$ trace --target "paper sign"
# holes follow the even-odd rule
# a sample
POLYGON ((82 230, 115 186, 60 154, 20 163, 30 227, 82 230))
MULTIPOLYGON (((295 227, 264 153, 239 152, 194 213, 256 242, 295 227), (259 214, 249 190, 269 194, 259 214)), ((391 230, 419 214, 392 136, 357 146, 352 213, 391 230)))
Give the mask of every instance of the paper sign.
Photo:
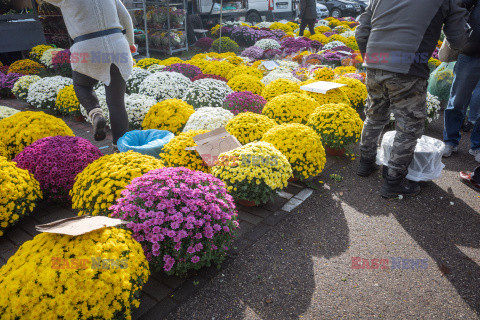
POLYGON ((300 87, 300 89, 311 92, 320 93, 325 94, 330 90, 338 88, 345 86, 345 84, 340 84, 331 82, 319 81, 317 82, 311 83, 300 87))
POLYGON ((35 226, 36 230, 40 232, 60 234, 63 234, 72 236, 76 236, 88 233, 92 231, 107 227, 112 227, 128 223, 128 222, 118 219, 111 218, 103 216, 80 216, 60 220, 46 224, 40 225, 35 226))
POLYGON ((214 130, 207 133, 198 135, 192 138, 198 146, 194 147, 186 148, 186 150, 197 150, 201 157, 209 167, 213 166, 217 160, 220 154, 237 148, 243 146, 235 137, 230 135, 223 127, 214 130))
POLYGON ((273 61, 264 61, 260 64, 263 65, 268 71, 273 70, 279 66, 279 64, 277 62, 273 61))

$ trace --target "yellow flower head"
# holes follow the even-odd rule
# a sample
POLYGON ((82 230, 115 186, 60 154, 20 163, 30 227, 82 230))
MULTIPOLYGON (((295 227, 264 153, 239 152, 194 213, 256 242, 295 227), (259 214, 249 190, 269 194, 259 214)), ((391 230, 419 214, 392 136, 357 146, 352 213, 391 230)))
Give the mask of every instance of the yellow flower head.
POLYGON ((347 77, 341 77, 332 81, 336 83, 345 84, 346 86, 341 87, 340 90, 344 92, 347 96, 351 103, 352 107, 363 107, 368 94, 367 90, 366 85, 359 80, 353 78, 347 77))
POLYGON ((187 122, 189 117, 195 112, 194 108, 190 105, 183 101, 178 99, 167 99, 152 106, 145 117, 142 124, 143 129, 157 129, 170 131, 175 134, 180 133, 187 122))
POLYGON ((227 61, 217 61, 213 60, 215 61, 210 61, 203 69, 199 66, 202 70, 204 73, 217 75, 222 77, 226 77, 229 73, 230 71, 236 67, 235 65, 227 61))
POLYGON ((33 47, 30 52, 29 55, 30 58, 35 61, 39 61, 42 56, 44 52, 50 49, 53 49, 54 47, 47 45, 38 45, 34 47, 33 47))
POLYGON ((292 174, 292 169, 286 157, 275 148, 272 144, 264 142, 253 142, 241 147, 221 154, 215 165, 211 171, 214 176, 224 181, 230 194, 235 198, 243 200, 254 201, 258 204, 267 202, 276 195, 276 191, 281 190, 287 186, 288 180, 292 174))
POLYGON ((55 104, 56 109, 62 114, 80 115, 80 104, 74 90, 74 85, 69 85, 71 86, 67 86, 60 90, 57 96, 55 104))
POLYGON ((345 104, 329 104, 323 105, 315 110, 308 119, 307 125, 317 132, 322 137, 322 141, 328 146, 335 149, 339 149, 358 142, 363 128, 363 122, 356 110, 345 104))
POLYGON ((140 244, 132 238, 130 231, 118 228, 105 228, 75 237, 60 234, 42 233, 24 243, 0 270, 0 314, 6 319, 113 319, 115 314, 120 314, 127 319, 131 318, 131 310, 139 304, 139 294, 150 273, 149 266, 140 244))
POLYGON ((12 159, 25 148, 37 140, 46 137, 59 135, 66 136, 74 136, 73 131, 67 126, 63 120, 47 114, 43 112, 27 111, 17 113, 0 121, 0 141, 6 145, 8 152, 8 160, 12 159))
POLYGON ((185 167, 192 170, 202 171, 208 173, 209 169, 204 162, 196 150, 185 150, 188 148, 197 146, 193 139, 194 136, 208 132, 208 130, 188 130, 190 131, 181 133, 168 142, 163 148, 160 154, 160 158, 165 166, 170 167, 185 167))
POLYGON ((279 124, 286 123, 306 123, 309 115, 318 107, 320 106, 315 100, 301 93, 290 93, 288 94, 284 94, 274 98, 268 102, 264 107, 262 114, 274 120, 279 124))
POLYGON ((301 179, 307 179, 311 177, 316 176, 323 171, 326 161, 326 157, 320 136, 314 130, 307 126, 302 124, 282 124, 271 129, 263 135, 262 141, 268 142, 275 146, 288 160, 292 167, 294 177, 301 179))
POLYGON ((264 90, 265 86, 258 77, 242 74, 244 75, 239 75, 235 76, 229 80, 227 84, 232 90, 237 91, 249 91, 253 93, 258 95, 262 94, 263 90, 264 90))
POLYGON ((146 58, 139 60, 136 64, 136 66, 141 68, 144 69, 149 69, 147 68, 155 64, 160 65, 162 65, 162 61, 158 59, 154 58, 146 58))
POLYGON ((327 67, 324 67, 316 69, 315 70, 313 74, 315 80, 320 81, 330 81, 334 79, 334 71, 331 69, 327 67))
POLYGON ((17 73, 25 75, 37 75, 41 72, 40 71, 45 69, 45 67, 41 64, 32 60, 28 59, 24 59, 22 60, 18 60, 11 64, 8 70, 8 73, 17 73))
POLYGON ((314 28, 316 29, 315 30, 316 34, 321 33, 330 32, 332 29, 330 27, 326 26, 318 26, 314 28))
POLYGON ((3 231, 8 227, 14 225, 22 217, 30 214, 36 205, 37 201, 43 198, 38 181, 26 170, 18 168, 15 162, 11 162, 1 155, 5 152, 4 146, 0 143, 0 203, 0 238, 3 234, 3 231))
POLYGON ((263 91, 261 95, 268 101, 269 101, 278 96, 289 93, 296 93, 300 92, 300 88, 299 84, 287 79, 280 78, 273 81, 268 84, 263 91))
MULTIPOLYGON (((318 32, 312 36, 310 36, 310 39, 313 41, 317 41, 325 45, 325 44, 329 43, 329 39, 324 35, 321 33, 318 32)), ((327 26, 326 28, 328 28, 327 26)))
POLYGON ((243 65, 241 65, 234 68, 227 74, 226 79, 229 80, 236 76, 241 75, 246 75, 253 76, 259 79, 263 79, 263 75, 262 71, 258 70, 257 68, 243 65))
POLYGON ((76 176, 74 185, 70 193, 72 197, 72 207, 79 210, 79 215, 100 215, 109 216, 111 213, 110 208, 120 196, 121 192, 134 178, 138 177, 151 170, 163 167, 161 161, 150 156, 140 154, 132 151, 122 153, 118 153, 106 155, 89 164, 83 171, 76 176))
POLYGON ((228 121, 228 122, 225 128, 230 134, 234 136, 238 139, 240 143, 245 144, 258 140, 260 140, 265 132, 277 125, 275 121, 271 119, 266 116, 250 112, 246 112, 244 113, 240 113, 228 121))

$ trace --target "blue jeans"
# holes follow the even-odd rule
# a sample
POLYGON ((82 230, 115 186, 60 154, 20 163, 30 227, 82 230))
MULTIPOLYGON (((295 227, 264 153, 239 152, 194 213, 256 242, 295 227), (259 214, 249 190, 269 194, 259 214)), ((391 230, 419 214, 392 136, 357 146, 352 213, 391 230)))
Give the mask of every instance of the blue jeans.
MULTIPOLYGON (((454 69, 454 78, 448 103, 444 113, 444 131, 443 136, 445 144, 453 146, 457 146, 461 138, 460 130, 466 114, 466 111, 472 99, 472 95, 480 79, 480 58, 475 58, 464 55, 459 55, 457 62, 454 69)), ((471 134, 471 149, 475 150, 480 148, 480 121, 477 121, 471 134)))
POLYGON ((470 108, 468 112, 468 121, 472 123, 476 122, 479 116, 480 108, 480 82, 479 82, 472 95, 470 103, 470 108))

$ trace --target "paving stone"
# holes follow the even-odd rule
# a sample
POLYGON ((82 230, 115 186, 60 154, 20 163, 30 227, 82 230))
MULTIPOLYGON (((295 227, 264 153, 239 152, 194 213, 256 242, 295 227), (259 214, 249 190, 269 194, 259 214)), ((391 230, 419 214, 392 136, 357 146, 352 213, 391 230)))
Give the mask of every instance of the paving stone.
MULTIPOLYGON (((213 266, 203 268, 198 271, 198 275, 202 276, 203 277, 208 280, 210 280, 214 277, 219 273, 219 269, 215 266, 217 265, 211 265, 213 266)), ((229 249, 228 253, 230 254, 231 251, 229 249)), ((233 244, 232 247, 234 246, 233 244)))
POLYGON ((35 225, 38 224, 30 217, 23 217, 16 225, 16 227, 20 228, 32 237, 38 234, 40 233, 35 229, 35 225))
POLYGON ((271 215, 266 219, 265 219, 264 223, 271 226, 275 226, 276 225, 288 215, 290 214, 286 211, 280 210, 278 211, 277 211, 271 215))
POLYGON ((23 243, 32 239, 33 239, 33 237, 21 229, 20 229, 17 224, 15 227, 11 228, 6 231, 4 236, 16 245, 19 246, 23 244, 23 243))
POLYGON ((263 223, 262 223, 255 227, 255 229, 250 232, 246 233, 244 237, 252 241, 256 241, 271 228, 267 225, 263 223))
POLYGON ((289 212, 291 212, 292 211, 302 203, 304 201, 296 198, 291 198, 282 208, 282 210, 289 212))
POLYGON ((0 253, 3 252, 7 251, 14 248, 15 247, 14 244, 5 237, 1 237, 0 240, 0 253))
POLYGON ((238 214, 238 219, 241 220, 246 221, 254 225, 257 225, 264 219, 262 218, 247 212, 243 211, 239 211, 238 214))
POLYGON ((43 224, 52 222, 63 219, 74 217, 77 216, 71 211, 63 208, 59 210, 54 212, 53 212, 48 215, 41 217, 32 217, 40 223, 38 224, 43 224))
POLYGON ((186 281, 186 278, 179 277, 175 276, 168 276, 163 272, 152 272, 150 276, 156 279, 163 284, 173 289, 176 289, 186 281))
POLYGON ((158 302, 147 294, 143 293, 140 300, 140 304, 139 308, 133 310, 132 313, 132 318, 134 319, 138 319, 143 315, 145 314, 155 306, 158 302))
POLYGON ((146 284, 144 286, 142 290, 152 297, 159 301, 164 299, 167 298, 170 293, 174 290, 164 285, 154 278, 150 277, 146 284))
POLYGON ((303 201, 310 197, 313 192, 313 189, 307 188, 301 191, 296 195, 295 194, 295 198, 299 199, 303 201))
POLYGON ((252 214, 260 217, 264 219, 271 215, 272 213, 273 212, 264 209, 257 206, 253 207, 245 207, 243 210, 243 211, 248 212, 252 214))
POLYGON ((299 186, 295 184, 289 183, 289 184, 285 190, 284 191, 289 193, 295 195, 301 191, 302 189, 303 191, 303 187, 299 186))
POLYGON ((239 223, 240 227, 238 231, 238 237, 242 237, 247 233, 251 231, 255 228, 255 225, 252 224, 246 221, 240 221, 239 223))
POLYGON ((261 205, 261 209, 262 208, 266 210, 274 212, 281 208, 288 200, 285 199, 277 196, 271 201, 266 204, 261 205))
POLYGON ((151 308, 148 312, 141 316, 138 320, 156 320, 164 318, 167 315, 178 307, 178 303, 173 300, 169 298, 161 301, 151 308))
POLYGON ((251 240, 244 238, 238 238, 232 243, 231 248, 228 253, 231 255, 236 255, 243 251, 243 250, 247 248, 253 243, 251 240))
POLYGON ((4 266, 6 263, 6 261, 2 258, 0 258, 0 268, 4 266))
POLYGON ((173 293, 173 294, 169 296, 176 301, 178 301, 182 302, 189 298, 189 297, 203 286, 207 281, 208 280, 199 275, 198 275, 189 279, 182 284, 182 286, 178 287, 173 293))
POLYGON ((277 195, 280 197, 288 200, 294 196, 293 194, 283 191, 279 191, 278 190, 277 195))

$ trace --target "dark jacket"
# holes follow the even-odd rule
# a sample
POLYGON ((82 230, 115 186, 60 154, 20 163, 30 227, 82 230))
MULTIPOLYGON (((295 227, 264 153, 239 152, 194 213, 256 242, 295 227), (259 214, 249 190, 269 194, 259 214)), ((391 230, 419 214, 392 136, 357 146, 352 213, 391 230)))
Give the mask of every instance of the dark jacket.
POLYGON ((309 20, 317 19, 316 2, 316 0, 300 0, 300 19, 304 19, 309 20))
POLYGON ((476 57, 480 57, 480 5, 478 0, 462 0, 462 4, 470 13, 468 21, 469 24, 472 29, 471 35, 466 45, 461 49, 460 53, 469 56, 476 57))
POLYGON ((453 49, 461 49, 466 43, 468 38, 467 29, 467 21, 468 13, 466 9, 461 7, 457 0, 371 0, 369 5, 359 19, 360 24, 356 30, 356 39, 361 53, 365 55, 364 62, 365 67, 412 75, 427 79, 429 75, 428 61, 436 47, 443 27, 444 32, 453 49))

